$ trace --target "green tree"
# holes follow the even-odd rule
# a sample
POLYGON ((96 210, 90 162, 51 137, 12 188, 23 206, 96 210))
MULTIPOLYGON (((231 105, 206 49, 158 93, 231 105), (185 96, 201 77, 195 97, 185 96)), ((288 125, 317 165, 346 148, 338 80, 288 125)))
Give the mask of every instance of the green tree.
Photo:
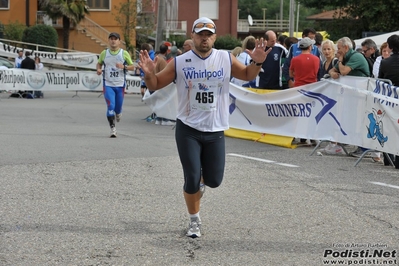
POLYGON ((23 33, 26 28, 26 25, 17 21, 15 22, 9 22, 8 24, 4 25, 4 38, 7 39, 17 41, 22 41, 22 39, 23 33))
POLYGON ((132 40, 136 26, 137 16, 137 6, 136 1, 131 0, 127 0, 127 2, 121 3, 117 6, 114 6, 116 13, 114 13, 115 19, 119 24, 122 30, 122 33, 126 48, 126 49, 130 54, 134 54, 135 44, 130 40, 132 40))
MULTIPOLYGON (((348 15, 336 20, 346 20, 346 22, 351 21, 351 24, 345 23, 347 24, 342 23, 341 31, 349 27, 352 34, 357 34, 363 31, 369 31, 388 32, 397 30, 399 26, 398 14, 399 12, 399 2, 396 0, 364 0, 360 1, 356 0, 301 0, 301 4, 307 7, 314 8, 321 8, 329 7, 329 9, 335 9, 342 8, 348 15), (356 27, 353 29, 354 24, 356 27)), ((351 36, 345 35, 351 38, 358 38, 362 36, 351 36)))
MULTIPOLYGON (((36 25, 28 28, 27 27, 23 33, 22 41, 25 42, 31 43, 48 46, 56 47, 58 43, 58 35, 56 31, 52 26, 42 24, 38 24, 36 25)), ((39 46, 39 50, 42 51, 54 51, 54 49, 39 46)), ((28 46, 29 49, 36 49, 36 47, 34 46, 28 46)))
POLYGON ((142 1, 138 4, 136 0, 127 0, 127 2, 120 3, 119 6, 113 5, 116 12, 112 12, 115 17, 115 21, 120 25, 122 32, 123 37, 127 51, 135 58, 136 56, 135 49, 138 43, 139 44, 147 41, 147 36, 151 34, 153 30, 154 24, 154 16, 149 12, 141 12, 144 10, 149 10, 151 3, 150 1, 142 1), (133 40, 133 37, 136 37, 136 40, 133 40))
POLYGON ((63 48, 68 49, 69 47, 69 37, 71 22, 76 25, 84 18, 86 14, 89 14, 89 9, 86 4, 86 0, 39 0, 40 6, 46 13, 51 19, 55 19, 62 18, 63 30, 63 48))
POLYGON ((240 40, 230 35, 222 35, 224 36, 217 37, 217 38, 214 44, 214 47, 217 49, 233 50, 235 47, 240 46, 242 45, 240 40))

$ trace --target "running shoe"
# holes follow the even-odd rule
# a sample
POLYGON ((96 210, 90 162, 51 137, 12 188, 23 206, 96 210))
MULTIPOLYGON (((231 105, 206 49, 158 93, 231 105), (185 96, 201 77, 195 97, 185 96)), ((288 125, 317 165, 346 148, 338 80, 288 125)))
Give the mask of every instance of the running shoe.
POLYGON ((121 112, 120 114, 116 114, 116 122, 120 122, 122 114, 121 112))
POLYGON ((112 127, 111 129, 110 138, 116 138, 117 136, 117 132, 115 127, 112 127))
POLYGON ((169 120, 162 120, 162 125, 165 126, 175 126, 176 122, 169 120))
POLYGON ((188 230, 186 234, 186 236, 193 238, 196 238, 201 236, 200 230, 201 226, 201 221, 197 218, 195 219, 191 219, 188 230))

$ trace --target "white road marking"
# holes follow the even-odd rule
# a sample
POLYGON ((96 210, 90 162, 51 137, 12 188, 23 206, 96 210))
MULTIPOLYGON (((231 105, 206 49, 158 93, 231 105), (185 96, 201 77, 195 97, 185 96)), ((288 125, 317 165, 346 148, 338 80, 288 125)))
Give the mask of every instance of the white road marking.
POLYGON ((399 189, 399 186, 392 185, 384 183, 378 182, 369 182, 376 185, 385 186, 387 187, 399 189))
POLYGON ((269 160, 253 157, 242 155, 232 153, 228 153, 227 155, 232 156, 244 158, 252 160, 254 160, 268 163, 275 164, 288 167, 298 167, 300 166, 289 164, 276 162, 276 161, 269 160))

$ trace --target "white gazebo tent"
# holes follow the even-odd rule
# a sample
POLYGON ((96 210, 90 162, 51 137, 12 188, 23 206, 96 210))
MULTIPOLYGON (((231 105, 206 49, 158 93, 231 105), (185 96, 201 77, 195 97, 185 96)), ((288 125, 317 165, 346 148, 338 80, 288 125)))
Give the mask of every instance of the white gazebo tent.
POLYGON ((399 31, 395 31, 393 32, 387 33, 379 35, 377 35, 360 39, 354 40, 356 44, 356 48, 361 47, 361 44, 364 40, 369 39, 373 39, 376 44, 378 48, 380 47, 382 43, 386 42, 388 38, 392 35, 396 34, 399 35, 399 31))

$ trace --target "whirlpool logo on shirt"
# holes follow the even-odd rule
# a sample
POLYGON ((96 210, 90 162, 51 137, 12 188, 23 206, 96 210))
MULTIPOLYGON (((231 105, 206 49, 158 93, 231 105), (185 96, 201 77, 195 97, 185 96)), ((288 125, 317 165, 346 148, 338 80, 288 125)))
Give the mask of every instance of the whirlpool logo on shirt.
POLYGON ((224 69, 222 68, 218 70, 211 71, 206 69, 202 70, 197 70, 193 67, 184 67, 183 70, 185 77, 185 79, 189 80, 196 79, 205 79, 209 80, 211 78, 223 78, 224 74, 224 69))

